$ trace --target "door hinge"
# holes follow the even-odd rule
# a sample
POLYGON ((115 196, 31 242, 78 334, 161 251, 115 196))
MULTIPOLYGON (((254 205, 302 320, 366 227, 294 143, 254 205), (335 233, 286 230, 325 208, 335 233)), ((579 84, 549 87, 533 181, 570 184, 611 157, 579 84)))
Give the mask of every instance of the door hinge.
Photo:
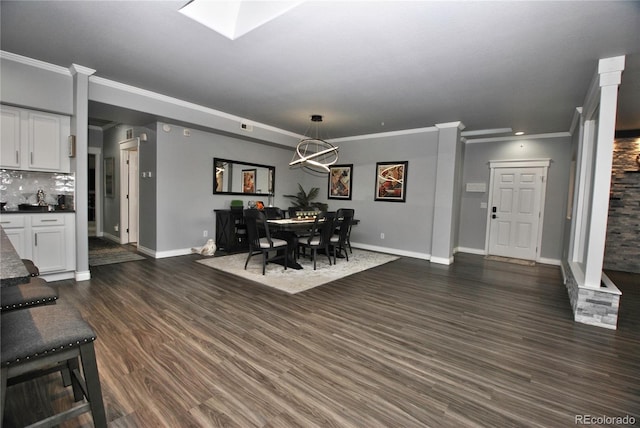
POLYGON ((129 165, 129 160, 126 160, 126 164, 129 165))
POLYGON ((126 233, 129 233, 129 228, 127 228, 126 231, 126 233))

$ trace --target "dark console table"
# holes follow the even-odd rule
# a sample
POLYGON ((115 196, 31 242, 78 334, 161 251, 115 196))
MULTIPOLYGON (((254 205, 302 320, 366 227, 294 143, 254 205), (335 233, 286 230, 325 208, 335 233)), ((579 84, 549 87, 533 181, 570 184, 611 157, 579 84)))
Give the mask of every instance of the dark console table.
POLYGON ((241 252, 248 250, 248 244, 245 224, 244 219, 243 210, 227 209, 223 210, 214 210, 216 221, 216 245, 217 249, 228 253, 241 252))

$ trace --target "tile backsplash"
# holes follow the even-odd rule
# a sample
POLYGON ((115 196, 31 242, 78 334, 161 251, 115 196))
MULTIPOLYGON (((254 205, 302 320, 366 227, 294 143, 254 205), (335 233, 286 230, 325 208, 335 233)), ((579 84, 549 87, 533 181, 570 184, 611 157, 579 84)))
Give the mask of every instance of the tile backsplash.
POLYGON ((74 209, 75 181, 75 176, 71 173, 52 173, 31 171, 0 169, 0 201, 6 202, 5 210, 17 210, 19 204, 37 204, 37 195, 38 190, 43 190, 45 194, 45 202, 49 205, 57 205, 59 196, 64 196, 65 204, 67 209, 74 209))

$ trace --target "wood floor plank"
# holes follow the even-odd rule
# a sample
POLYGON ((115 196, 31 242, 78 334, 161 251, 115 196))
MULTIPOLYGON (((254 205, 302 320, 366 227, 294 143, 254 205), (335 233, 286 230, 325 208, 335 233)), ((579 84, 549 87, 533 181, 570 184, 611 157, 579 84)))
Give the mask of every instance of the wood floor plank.
MULTIPOLYGON (((197 255, 93 267, 90 282, 58 281, 59 303, 78 308, 97 333, 96 351, 109 427, 113 428, 154 427, 497 427, 573 427, 576 415, 634 416, 640 422, 640 276, 612 271, 610 275, 623 291, 618 330, 613 331, 575 323, 559 267, 543 265, 525 266, 486 260, 481 256, 459 254, 449 267, 407 257, 292 296, 196 263, 197 255)), ((72 405, 72 392, 62 387, 58 373, 8 388, 4 427, 18 427, 72 405)), ((91 427, 89 415, 63 423, 62 428, 91 427)))

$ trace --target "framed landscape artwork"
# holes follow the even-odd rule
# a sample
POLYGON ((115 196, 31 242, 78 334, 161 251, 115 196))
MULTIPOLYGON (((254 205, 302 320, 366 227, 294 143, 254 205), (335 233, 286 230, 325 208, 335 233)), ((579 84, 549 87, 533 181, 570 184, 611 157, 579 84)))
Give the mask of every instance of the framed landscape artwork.
POLYGON ((242 169, 243 181, 243 193, 255 193, 255 185, 256 173, 256 169, 242 169))
POLYGON ((351 200, 352 186, 352 178, 353 164, 349 164, 347 165, 334 165, 330 167, 328 182, 328 199, 340 199, 351 200))
POLYGON ((408 161, 403 161, 399 162, 380 162, 376 163, 375 201, 405 202, 406 196, 406 181, 408 165, 408 161))

